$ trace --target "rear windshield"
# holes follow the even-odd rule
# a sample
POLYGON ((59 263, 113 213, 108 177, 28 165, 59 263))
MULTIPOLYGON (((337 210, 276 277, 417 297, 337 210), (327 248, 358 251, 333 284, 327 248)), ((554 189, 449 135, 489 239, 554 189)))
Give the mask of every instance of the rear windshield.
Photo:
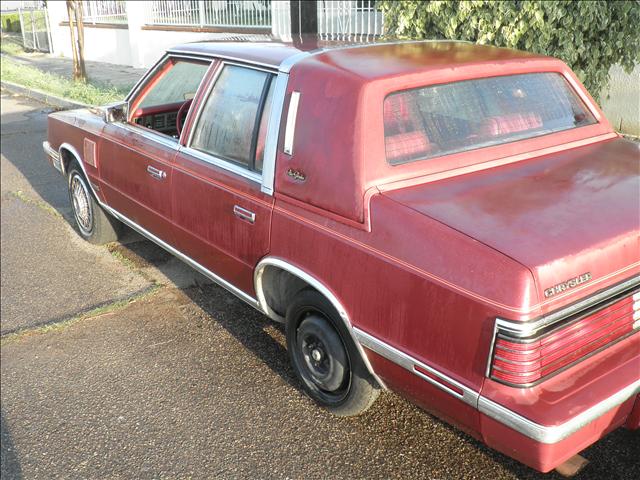
POLYGON ((384 121, 386 158, 391 165, 395 165, 514 141, 596 123, 594 118, 562 76, 556 73, 533 73, 471 80, 431 86, 391 94, 384 100, 384 121))

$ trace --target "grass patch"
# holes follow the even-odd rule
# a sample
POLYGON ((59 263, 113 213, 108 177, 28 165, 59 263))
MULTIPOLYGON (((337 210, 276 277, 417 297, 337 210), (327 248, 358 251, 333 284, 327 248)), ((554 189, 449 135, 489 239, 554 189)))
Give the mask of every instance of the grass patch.
MULTIPOLYGON (((102 105, 121 100, 125 97, 128 92, 114 87, 105 87, 90 83, 76 82, 57 75, 45 72, 33 67, 22 65, 5 55, 0 64, 0 75, 3 81, 11 82, 25 87, 39 90, 57 96, 91 105, 102 105)), ((3 50, 5 42, 3 42, 3 50)))
POLYGON ((135 261, 130 258, 126 256, 119 250, 120 246, 116 243, 107 244, 107 248, 111 255, 129 269, 137 271, 141 267, 135 261))
POLYGON ((25 54, 25 50, 19 42, 17 38, 8 36, 2 38, 0 45, 0 51, 5 54, 10 55, 20 55, 25 54))
POLYGON ((8 343, 19 340, 32 335, 44 334, 50 332, 62 330, 80 321, 93 318, 120 310, 126 307, 132 303, 149 297, 156 293, 161 287, 161 285, 153 285, 144 291, 124 299, 115 301, 95 308, 91 310, 62 321, 45 325, 38 327, 25 329, 4 335, 0 340, 0 345, 4 346, 8 343))
POLYGON ((11 195, 18 199, 27 204, 33 205, 43 210, 49 214, 57 218, 62 218, 62 215, 55 209, 50 205, 42 200, 34 199, 27 195, 23 191, 19 190, 18 191, 10 192, 11 195))

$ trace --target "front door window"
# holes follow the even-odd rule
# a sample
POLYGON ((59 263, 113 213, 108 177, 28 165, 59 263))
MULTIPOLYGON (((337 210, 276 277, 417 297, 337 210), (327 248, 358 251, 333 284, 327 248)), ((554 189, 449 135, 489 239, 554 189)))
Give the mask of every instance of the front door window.
POLYGON ((197 90, 210 65, 208 62, 203 62, 170 57, 157 69, 155 74, 144 85, 132 103, 130 121, 135 124, 175 138, 179 136, 185 119, 197 90))

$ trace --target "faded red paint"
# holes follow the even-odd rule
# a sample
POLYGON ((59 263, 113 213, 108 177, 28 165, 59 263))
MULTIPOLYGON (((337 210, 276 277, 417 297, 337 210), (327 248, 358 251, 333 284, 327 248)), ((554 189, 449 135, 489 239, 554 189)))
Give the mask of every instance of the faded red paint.
MULTIPOLYGON (((81 153, 84 138, 97 141, 98 169, 86 166, 90 180, 100 186, 100 199, 253 297, 253 272, 260 259, 267 255, 281 258, 314 276, 339 298, 354 325, 508 409, 544 426, 558 425, 578 415, 640 377, 640 336, 635 334, 534 387, 515 389, 486 378, 486 373, 495 317, 525 322, 554 311, 640 273, 640 152, 638 145, 619 138, 573 73, 561 61, 527 53, 470 44, 437 42, 390 45, 328 51, 302 59, 290 71, 277 151, 274 196, 264 194, 257 183, 115 125, 107 125, 87 111, 59 113, 50 116, 49 141, 56 150, 64 141, 81 153), (596 124, 543 136, 393 167, 384 160, 383 100, 390 92, 431 84, 491 76, 543 71, 563 74, 597 120, 596 124), (301 92, 292 157, 282 149, 289 94, 301 92), (589 271, 593 280, 546 299, 544 289, 589 271), (233 215, 234 204, 257 213, 253 226, 233 215), (163 183, 151 179, 145 170, 149 164, 167 173, 163 183), (292 168, 303 172, 307 181, 294 180, 285 173, 292 168)), ((551 469, 623 423, 637 429, 640 406, 633 397, 556 445, 537 442, 492 419, 381 356, 367 352, 373 368, 388 386, 491 446, 541 471, 551 469)), ((323 41, 297 44, 199 43, 174 49, 276 68, 294 54, 326 46, 323 41)), ((194 101, 179 142, 184 146, 203 95, 219 65, 214 61, 194 101)))

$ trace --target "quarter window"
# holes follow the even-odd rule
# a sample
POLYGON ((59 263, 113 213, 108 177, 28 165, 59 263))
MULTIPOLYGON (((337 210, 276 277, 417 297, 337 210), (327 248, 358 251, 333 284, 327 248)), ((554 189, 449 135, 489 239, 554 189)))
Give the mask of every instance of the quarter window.
POLYGON ((254 171, 261 171, 270 105, 270 94, 272 74, 264 71, 232 65, 225 65, 204 105, 194 132, 190 147, 195 149, 232 162, 254 171))
POLYGON ((425 87, 391 94, 384 100, 384 123, 386 158, 391 165, 395 165, 519 140, 592 124, 597 121, 562 76, 555 73, 533 73, 463 81, 425 87))

